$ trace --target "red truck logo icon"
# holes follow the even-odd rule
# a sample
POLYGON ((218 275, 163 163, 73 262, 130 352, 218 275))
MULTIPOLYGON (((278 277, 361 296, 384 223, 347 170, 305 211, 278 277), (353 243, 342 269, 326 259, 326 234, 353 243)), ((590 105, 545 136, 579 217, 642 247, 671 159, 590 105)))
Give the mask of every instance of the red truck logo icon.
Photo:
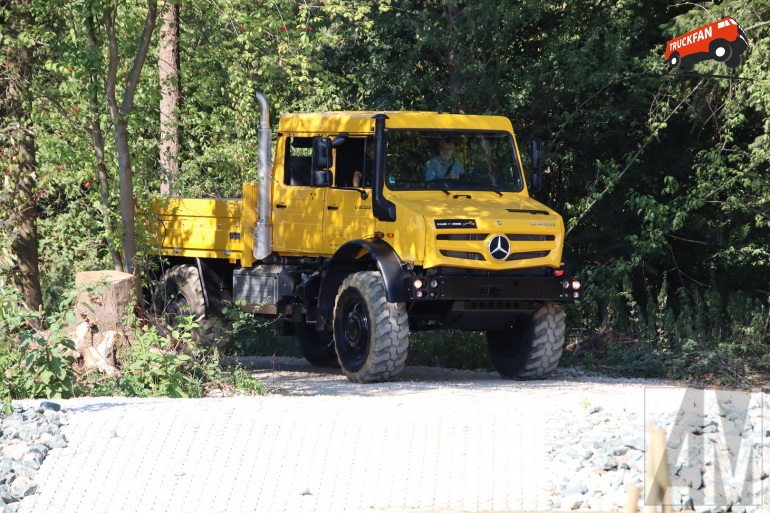
POLYGON ((718 21, 705 25, 667 42, 666 47, 665 60, 674 68, 681 68, 687 71, 691 71, 696 63, 711 59, 724 63, 732 69, 742 64, 742 55, 748 47, 748 39, 741 26, 730 17, 727 17, 718 21))

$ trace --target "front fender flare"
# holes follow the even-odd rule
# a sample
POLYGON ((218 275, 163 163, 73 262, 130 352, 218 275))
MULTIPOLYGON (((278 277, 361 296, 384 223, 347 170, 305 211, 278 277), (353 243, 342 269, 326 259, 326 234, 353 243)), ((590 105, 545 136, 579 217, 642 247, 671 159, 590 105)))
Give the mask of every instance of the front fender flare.
POLYGON ((410 298, 411 290, 411 273, 392 247, 382 240, 375 238, 350 241, 342 245, 331 258, 324 263, 321 286, 318 301, 318 329, 331 328, 332 309, 340 285, 348 274, 376 267, 382 276, 385 285, 387 301, 392 303, 405 302, 410 298))

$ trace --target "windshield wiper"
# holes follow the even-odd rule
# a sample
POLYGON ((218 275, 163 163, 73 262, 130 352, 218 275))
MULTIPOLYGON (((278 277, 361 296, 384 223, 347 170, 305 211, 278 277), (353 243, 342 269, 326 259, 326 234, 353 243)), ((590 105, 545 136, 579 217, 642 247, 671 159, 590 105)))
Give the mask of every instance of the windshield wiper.
POLYGON ((440 187, 437 189, 443 192, 448 196, 452 195, 451 194, 449 190, 447 188, 443 187, 440 187))
POLYGON ((497 193, 500 197, 504 197, 503 196, 502 192, 496 189, 491 189, 493 193, 494 192, 497 193))

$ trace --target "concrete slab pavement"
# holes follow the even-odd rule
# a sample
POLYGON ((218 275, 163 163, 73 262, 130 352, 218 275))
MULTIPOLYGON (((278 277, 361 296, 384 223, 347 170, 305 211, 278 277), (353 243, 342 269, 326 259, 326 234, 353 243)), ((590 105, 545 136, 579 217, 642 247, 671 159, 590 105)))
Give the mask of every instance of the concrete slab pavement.
MULTIPOLYGON (((550 432, 552 420, 566 404, 578 409, 580 393, 569 382, 551 381, 526 383, 505 381, 488 372, 466 373, 407 368, 402 381, 372 385, 354 385, 337 371, 318 372, 301 368, 296 372, 281 372, 264 365, 255 373, 269 386, 284 394, 255 397, 180 399, 83 398, 61 402, 71 409, 67 448, 50 452, 39 473, 40 492, 23 500, 19 512, 101 513, 128 512, 156 513, 409 512, 476 512, 550 509, 549 470, 546 440, 559 434, 550 432)), ((594 384, 583 384, 583 388, 603 394, 594 384)), ((637 393, 631 385, 624 392, 637 393)))

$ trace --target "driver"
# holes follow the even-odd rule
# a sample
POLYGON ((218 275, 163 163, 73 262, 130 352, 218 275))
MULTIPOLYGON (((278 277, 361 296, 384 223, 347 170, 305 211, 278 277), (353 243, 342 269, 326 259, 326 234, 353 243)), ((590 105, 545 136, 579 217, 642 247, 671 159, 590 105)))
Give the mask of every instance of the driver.
POLYGON ((455 147, 454 141, 446 137, 439 142, 438 150, 438 154, 431 158, 425 165, 425 176, 426 180, 446 179, 456 179, 465 172, 462 163, 454 157, 455 147))

